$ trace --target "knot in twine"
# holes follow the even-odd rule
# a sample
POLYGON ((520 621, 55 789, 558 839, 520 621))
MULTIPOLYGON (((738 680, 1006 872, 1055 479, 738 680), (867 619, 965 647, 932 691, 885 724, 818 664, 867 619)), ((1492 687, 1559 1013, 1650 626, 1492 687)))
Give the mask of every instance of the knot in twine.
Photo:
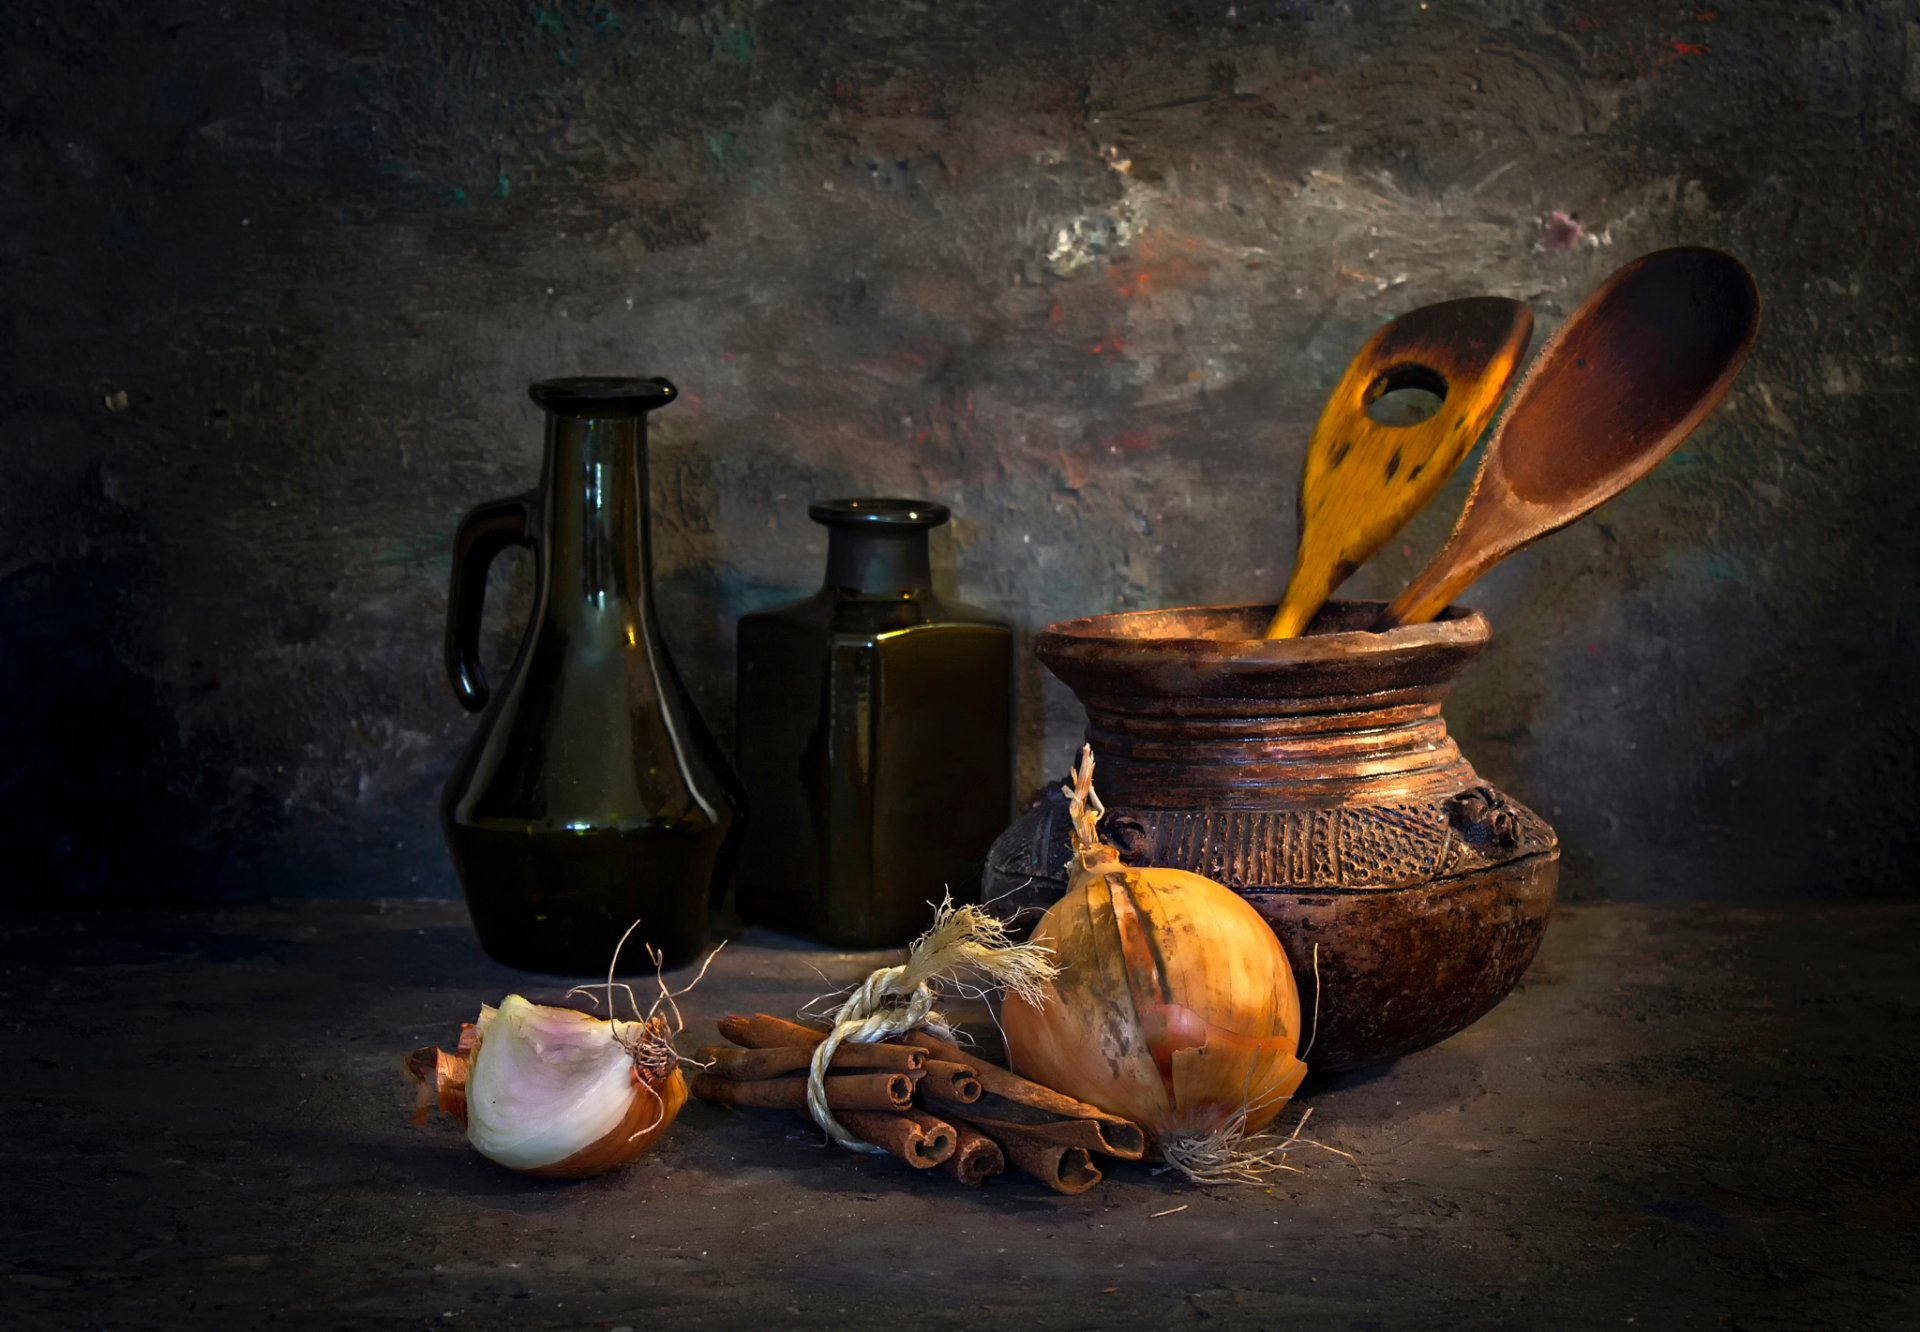
POLYGON ((936 1010, 932 982, 941 979, 956 980, 962 972, 977 972, 986 983, 961 984, 962 991, 976 997, 996 988, 1011 990, 1036 1007, 1044 1005, 1047 986, 1057 973, 1050 948, 1010 942, 1005 924, 973 904, 955 908, 948 896, 936 910, 933 924, 912 946, 905 964, 876 969, 836 1010, 831 1029, 811 1056, 806 1099, 813 1118, 835 1142, 852 1151, 884 1154, 884 1150, 853 1136, 837 1120, 828 1107, 824 1079, 835 1052, 844 1042, 875 1043, 923 1026, 946 1032, 945 1020, 936 1010))

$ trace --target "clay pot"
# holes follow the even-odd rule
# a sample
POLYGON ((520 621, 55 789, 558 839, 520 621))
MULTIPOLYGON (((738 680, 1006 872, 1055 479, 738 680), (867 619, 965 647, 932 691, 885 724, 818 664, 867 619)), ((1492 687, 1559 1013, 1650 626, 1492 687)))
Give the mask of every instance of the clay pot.
MULTIPOLYGON (((1307 1061, 1319 1071, 1356 1068, 1423 1048, 1469 1025, 1508 994, 1530 963, 1542 936, 1557 882, 1558 840, 1545 821, 1482 781, 1448 735, 1439 707, 1452 682, 1491 636, 1481 614, 1455 607, 1434 623, 1368 632, 1380 603, 1331 603, 1302 639, 1260 639, 1273 606, 1203 607, 1097 616, 1052 624, 1036 640, 1036 654, 1084 703, 1106 816, 1101 830, 1134 863, 1175 866, 1207 875, 1245 896, 1274 927, 1296 971, 1308 1030, 1316 1033, 1307 1061)), ((1003 833, 987 856, 986 897, 1007 913, 1049 904, 1064 891, 1068 849, 1065 799, 1054 789, 1003 833)))

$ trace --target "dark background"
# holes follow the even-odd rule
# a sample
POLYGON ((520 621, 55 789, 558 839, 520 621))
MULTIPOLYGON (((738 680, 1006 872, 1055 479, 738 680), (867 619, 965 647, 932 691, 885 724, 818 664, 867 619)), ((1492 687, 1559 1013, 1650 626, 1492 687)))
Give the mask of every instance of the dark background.
MULTIPOLYGON (((1550 817, 1565 839, 1564 896, 1656 899, 1907 894, 1916 844, 1916 526, 1914 215, 1920 204, 1920 13, 1913 4, 1109 3, 339 3, 23 2, 0 16, 0 248, 7 272, 0 413, 0 873, 12 900, 454 893, 434 818, 436 790, 469 731, 438 666, 450 533, 466 506, 533 481, 540 437, 526 381, 565 373, 668 374, 685 397, 654 419, 656 569, 669 639, 709 719, 730 738, 733 621, 817 585, 825 544, 805 501, 849 493, 927 495, 956 510, 934 551, 950 590, 1006 611, 1026 635, 1054 619, 1119 608, 1274 598, 1290 566, 1297 468, 1325 393, 1373 327, 1420 303, 1484 291, 1530 301, 1541 339, 1616 265, 1670 243, 1719 245, 1749 263, 1769 304, 1754 357, 1718 414, 1648 481, 1475 587, 1498 637, 1447 707, 1456 736, 1483 774, 1550 817)), ((1081 723, 1073 700, 1023 654, 1021 789, 1062 770, 1081 723)), ((1472 463, 1412 529, 1348 584, 1348 595, 1389 596, 1446 535, 1472 463)), ((526 570, 502 571, 494 655, 510 653, 526 570)))

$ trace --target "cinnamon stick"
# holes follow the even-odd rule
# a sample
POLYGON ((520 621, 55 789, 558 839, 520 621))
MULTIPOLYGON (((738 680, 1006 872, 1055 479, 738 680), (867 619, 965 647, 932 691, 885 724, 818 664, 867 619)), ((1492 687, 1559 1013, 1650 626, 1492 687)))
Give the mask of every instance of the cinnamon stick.
POLYGON ((1115 1143, 1113 1132, 1100 1120, 1063 1117, 989 1093, 976 1103, 966 1104, 942 1099, 937 1091, 929 1091, 925 1100, 936 1113, 959 1114, 1004 1145, 1008 1135, 1016 1133, 1037 1141, 1045 1141, 1129 1160, 1139 1160, 1145 1151, 1133 1152, 1129 1143, 1115 1143))
POLYGON ((988 1126, 969 1125, 977 1130, 985 1129, 1022 1170, 1058 1192, 1070 1195, 1082 1193, 1099 1183, 1104 1175, 1092 1162, 1087 1148, 1052 1140, 1046 1134, 1034 1132, 1036 1126, 1000 1124, 988 1126))
POLYGON ((978 1129, 962 1120, 954 1119, 952 1124, 956 1137, 955 1151, 944 1162, 945 1171, 958 1181, 973 1187, 981 1187, 987 1178, 1002 1173, 1006 1168, 1006 1156, 1000 1145, 978 1129))
MULTIPOLYGON (((706 1071, 739 1080, 760 1079, 808 1070, 816 1043, 809 1045, 797 1044, 745 1049, 730 1045, 701 1047, 696 1053, 696 1060, 709 1066, 706 1071)), ((859 1069, 892 1072, 918 1072, 926 1065, 925 1051, 917 1047, 868 1043, 844 1043, 836 1049, 828 1067, 835 1069, 859 1069)))
MULTIPOLYGON (((692 1078, 693 1095, 717 1104, 745 1107, 807 1111, 807 1077, 798 1075, 759 1079, 734 1079, 703 1071, 692 1078)), ((842 1111, 901 1111, 910 1107, 914 1077, 904 1073, 850 1073, 829 1075, 823 1079, 828 1108, 838 1114, 842 1111)))
MULTIPOLYGON (((1005 1068, 970 1056, 967 1052, 921 1028, 894 1040, 927 1050, 930 1063, 943 1061, 973 1068, 985 1094, 1000 1099, 993 1109, 997 1118, 1036 1124, 1046 1117, 1088 1122, 1095 1126, 1093 1135, 1076 1138, 1070 1144, 1127 1160, 1140 1160, 1146 1153, 1145 1133, 1133 1122, 1035 1083, 1005 1068), (1006 1108, 1011 1104, 1040 1114, 1017 1114, 1006 1108)), ((814 1045, 824 1038, 824 1031, 765 1014, 749 1016, 734 1015, 722 1020, 719 1028, 728 1039, 747 1046, 803 1044, 814 1045)), ((936 1085, 924 1089, 930 1099, 938 1093, 936 1085)), ((982 1116, 968 1111, 976 1120, 982 1116)))
POLYGON ((951 1161, 955 1154, 958 1138, 954 1126, 924 1111, 910 1109, 903 1112, 850 1111, 835 1114, 840 1123, 856 1137, 886 1150, 909 1165, 923 1169, 951 1161))
POLYGON ((938 1095, 940 1099, 961 1104, 971 1104, 981 1099, 983 1088, 976 1070, 970 1065, 942 1059, 925 1061, 923 1080, 918 1084, 923 1095, 930 1096, 938 1095))
MULTIPOLYGON (((928 1051, 930 1060, 961 1062, 976 1070, 981 1085, 990 1098, 997 1097, 1003 1109, 1008 1105, 1024 1107, 1047 1116, 1091 1123, 1097 1127, 1097 1139, 1088 1144, 1089 1149, 1127 1160, 1141 1160, 1146 1150, 1145 1133, 1131 1121, 1059 1093, 986 1061, 970 1059, 965 1051, 921 1029, 911 1035, 912 1042, 928 1051)), ((1015 1116, 1035 1122, 1031 1116, 1015 1116)))
POLYGON ((1040 1180, 1055 1191, 1067 1195, 1082 1194, 1097 1185, 1103 1179, 1103 1172, 1093 1164, 1089 1155, 1084 1149, 1046 1144, 1029 1144, 1020 1139, 1006 1144, 1005 1148, 1022 1170, 1040 1180))
POLYGON ((826 1031, 762 1013, 751 1015, 730 1015, 719 1020, 717 1025, 723 1037, 736 1045, 756 1049, 798 1045, 809 1048, 820 1043, 826 1035, 826 1031))

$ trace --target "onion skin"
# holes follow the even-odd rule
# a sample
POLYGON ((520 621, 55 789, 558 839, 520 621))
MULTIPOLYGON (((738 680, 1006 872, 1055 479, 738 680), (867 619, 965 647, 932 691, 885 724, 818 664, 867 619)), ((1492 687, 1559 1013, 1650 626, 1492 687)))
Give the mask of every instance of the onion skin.
POLYGON ((471 1062, 466 1054, 449 1052, 429 1046, 414 1051, 404 1063, 406 1074, 417 1086, 417 1100, 412 1122, 418 1128, 426 1123, 430 1105, 436 1105, 443 1112, 465 1124, 467 1118, 466 1089, 471 1062))
POLYGON ((1284 950, 1267 922, 1242 897, 1206 877, 1172 868, 1131 868, 1092 833, 1099 807, 1091 792, 1091 760, 1084 757, 1076 799, 1076 855, 1068 893, 1045 914, 1031 938, 1054 949, 1061 969, 1040 1009, 1009 993, 1000 1014, 1011 1066, 1021 1075, 1139 1123, 1156 1142, 1171 1136, 1203 1137, 1224 1131, 1256 1132, 1279 1114, 1307 1071, 1296 1055, 1300 1031, 1299 995, 1284 950))
POLYGON ((595 1143, 553 1165, 519 1171, 530 1176, 575 1179, 592 1177, 637 1158, 664 1136, 688 1098, 688 1085, 679 1067, 674 1067, 662 1082, 652 1085, 653 1095, 645 1094, 647 1086, 636 1069, 632 1078, 638 1094, 633 1099, 629 1113, 620 1125, 595 1143))

